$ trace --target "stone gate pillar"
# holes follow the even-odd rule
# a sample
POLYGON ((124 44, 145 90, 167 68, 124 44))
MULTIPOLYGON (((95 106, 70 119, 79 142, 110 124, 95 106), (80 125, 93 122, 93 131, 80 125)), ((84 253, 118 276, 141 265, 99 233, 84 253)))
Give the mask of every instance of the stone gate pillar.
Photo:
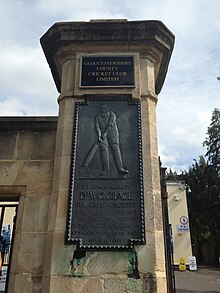
MULTIPOLYGON (((159 171, 156 120, 156 109, 157 99, 163 85, 174 44, 174 36, 161 21, 95 20, 88 22, 67 22, 54 24, 41 39, 41 44, 51 70, 59 95, 59 112, 56 147, 54 163, 53 188, 50 203, 47 239, 43 272, 43 292, 89 292, 93 293, 152 292, 166 293, 166 282, 159 171), (94 145, 92 140, 97 134, 99 124, 94 124, 95 117, 105 117, 105 113, 98 114, 100 105, 108 106, 111 118, 116 116, 121 142, 122 167, 118 166, 120 160, 112 157, 119 151, 106 132, 94 145), (107 139, 110 163, 101 161, 101 151, 106 152, 105 143, 107 139), (88 144, 94 147, 85 159, 88 144), (127 146, 128 142, 133 146, 131 150, 127 146), (92 122, 81 126, 86 121, 92 122), (108 166, 104 171, 103 165, 108 166), (95 173, 102 167, 101 172, 95 173), (126 240, 129 234, 131 239, 126 240)), ((113 130, 115 124, 108 122, 113 130)))

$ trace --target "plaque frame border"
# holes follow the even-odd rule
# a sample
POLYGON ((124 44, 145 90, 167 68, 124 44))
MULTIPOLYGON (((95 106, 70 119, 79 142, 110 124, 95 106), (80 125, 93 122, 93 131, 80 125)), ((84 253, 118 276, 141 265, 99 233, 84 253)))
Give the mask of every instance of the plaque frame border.
POLYGON ((132 101, 132 95, 127 94, 115 95, 89 94, 84 96, 84 101, 75 103, 75 111, 73 119, 75 123, 73 128, 72 143, 71 164, 70 171, 69 190, 68 203, 67 222, 65 238, 65 244, 68 245, 73 244, 77 244, 77 248, 81 250, 130 250, 134 249, 134 245, 142 245, 146 244, 145 221, 144 196, 143 168, 142 151, 142 138, 141 115, 141 103, 136 101, 132 101), (74 187, 75 165, 76 154, 77 134, 78 121, 79 107, 81 105, 88 105, 88 101, 126 101, 130 104, 137 105, 138 121, 138 146, 139 168, 140 200, 141 224, 141 239, 129 239, 129 245, 82 245, 82 238, 72 238, 71 235, 72 208, 73 207, 74 187))

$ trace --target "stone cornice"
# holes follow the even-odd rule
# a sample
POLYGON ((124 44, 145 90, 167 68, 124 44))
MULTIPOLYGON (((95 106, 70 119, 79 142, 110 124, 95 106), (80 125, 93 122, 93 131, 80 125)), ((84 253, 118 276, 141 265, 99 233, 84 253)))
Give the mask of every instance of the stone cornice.
MULTIPOLYGON (((114 50, 124 52, 126 47, 127 52, 142 52, 153 47, 162 53, 162 59, 158 71, 155 88, 157 94, 160 92, 164 82, 173 48, 175 37, 161 21, 152 20, 148 21, 124 21, 112 20, 110 21, 71 22, 64 22, 56 23, 44 34, 40 40, 43 50, 50 68, 58 91, 60 92, 61 88, 61 83, 60 68, 56 63, 56 55, 64 56, 64 63, 66 60, 65 48, 71 46, 73 57, 75 53, 79 52, 79 48, 83 53, 83 48, 91 48, 91 51, 97 48, 97 53, 107 52, 109 46, 114 50)), ((153 57, 151 53, 151 58, 153 57)))

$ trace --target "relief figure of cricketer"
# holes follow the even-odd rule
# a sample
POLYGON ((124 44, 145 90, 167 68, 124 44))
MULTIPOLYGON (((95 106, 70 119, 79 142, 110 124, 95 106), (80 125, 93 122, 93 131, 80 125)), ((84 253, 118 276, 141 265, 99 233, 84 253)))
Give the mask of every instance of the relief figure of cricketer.
POLYGON ((129 172, 123 166, 122 158, 119 143, 119 133, 118 128, 116 122, 116 116, 113 112, 109 111, 108 107, 105 103, 100 106, 100 112, 95 118, 95 126, 98 138, 99 145, 100 149, 102 166, 102 169, 99 174, 101 176, 108 176, 110 167, 109 158, 109 148, 111 148, 117 169, 118 169, 119 173, 123 174, 127 174, 129 172))

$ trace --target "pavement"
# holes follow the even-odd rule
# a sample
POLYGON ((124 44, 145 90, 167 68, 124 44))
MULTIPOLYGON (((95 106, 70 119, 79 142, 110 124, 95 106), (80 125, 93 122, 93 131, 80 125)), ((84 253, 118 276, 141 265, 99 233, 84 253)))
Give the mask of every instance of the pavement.
POLYGON ((197 271, 188 271, 190 270, 184 271, 175 271, 175 275, 176 293, 216 293, 220 292, 220 268, 209 267, 205 266, 201 266, 200 268, 199 266, 197 271))

